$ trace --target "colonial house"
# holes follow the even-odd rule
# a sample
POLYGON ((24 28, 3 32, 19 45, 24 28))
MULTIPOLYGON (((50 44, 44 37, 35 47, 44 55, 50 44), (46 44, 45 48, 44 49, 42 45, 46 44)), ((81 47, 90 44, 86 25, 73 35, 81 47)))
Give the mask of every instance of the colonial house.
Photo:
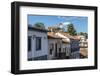
POLYGON ((88 47, 88 45, 86 37, 82 35, 78 36, 80 37, 80 47, 88 47))
POLYGON ((79 36, 80 40, 80 57, 83 58, 87 58, 88 54, 88 42, 85 36, 81 35, 79 36))
POLYGON ((48 31, 47 30, 34 27, 28 27, 28 60, 44 60, 48 59, 48 42, 47 33, 48 31))
POLYGON ((65 36, 65 34, 68 35, 66 34, 68 33, 61 32, 57 32, 56 35, 63 38, 62 41, 63 45, 62 43, 63 47, 62 45, 63 51, 66 51, 66 58, 70 58, 71 53, 71 49, 69 48, 71 48, 70 43, 70 38, 67 36, 65 36))
POLYGON ((60 37, 56 36, 54 32, 48 32, 48 39, 49 53, 49 59, 58 59, 60 57, 59 53, 61 52, 62 48, 62 41, 60 37))
POLYGON ((75 37, 70 35, 67 33, 62 32, 58 32, 57 35, 58 35, 65 38, 69 41, 68 48, 67 52, 70 52, 66 54, 68 54, 69 57, 73 59, 78 58, 80 58, 80 54, 79 49, 80 51, 79 43, 79 39, 75 37))
POLYGON ((61 37, 55 34, 57 33, 54 32, 48 32, 48 41, 49 47, 49 51, 50 55, 49 53, 49 59, 62 59, 69 58, 68 55, 69 52, 67 52, 68 50, 68 44, 69 44, 67 40, 62 37, 61 37))
POLYGON ((66 59, 69 59, 70 57, 70 47, 69 49, 70 45, 70 41, 69 43, 66 39, 62 39, 62 44, 63 52, 66 52, 61 56, 66 56, 66 59))

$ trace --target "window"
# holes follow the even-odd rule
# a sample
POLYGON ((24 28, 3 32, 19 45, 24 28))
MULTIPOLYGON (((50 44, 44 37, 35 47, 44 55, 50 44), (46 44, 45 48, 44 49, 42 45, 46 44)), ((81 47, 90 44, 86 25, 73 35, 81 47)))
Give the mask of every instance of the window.
POLYGON ((50 49, 54 50, 52 49, 54 49, 54 44, 52 42, 50 45, 50 49))
POLYGON ((52 42, 50 45, 50 53, 51 55, 54 48, 54 44, 52 42))
POLYGON ((59 48, 59 52, 61 52, 61 48, 59 48))
POLYGON ((28 36, 28 51, 31 51, 31 36, 28 36))
POLYGON ((50 53, 52 56, 52 51, 54 50, 50 49, 50 53))
POLYGON ((59 41, 59 52, 61 52, 61 43, 59 41))
POLYGON ((66 47, 65 50, 66 52, 66 47))
POLYGON ((36 37, 36 50, 41 50, 41 37, 36 37))

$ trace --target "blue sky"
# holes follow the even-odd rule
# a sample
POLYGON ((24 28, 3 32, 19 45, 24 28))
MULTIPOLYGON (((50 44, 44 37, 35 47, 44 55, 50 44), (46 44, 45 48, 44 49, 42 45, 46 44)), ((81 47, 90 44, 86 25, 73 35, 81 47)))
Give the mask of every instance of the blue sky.
POLYGON ((34 25, 35 23, 40 22, 44 23, 45 27, 47 27, 59 24, 60 23, 68 24, 71 23, 73 24, 77 32, 88 32, 88 17, 76 16, 52 16, 48 15, 50 16, 36 15, 28 15, 28 24, 34 25))

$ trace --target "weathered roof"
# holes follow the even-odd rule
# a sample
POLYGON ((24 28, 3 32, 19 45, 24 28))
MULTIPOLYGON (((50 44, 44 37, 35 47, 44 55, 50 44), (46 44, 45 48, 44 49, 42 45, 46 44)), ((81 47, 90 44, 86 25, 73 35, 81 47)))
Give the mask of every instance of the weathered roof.
POLYGON ((70 43, 68 40, 64 39, 62 39, 62 42, 65 43, 70 43))
POLYGON ((48 30, 47 29, 43 29, 34 27, 28 27, 28 30, 36 31, 43 32, 48 32, 48 30))
POLYGON ((71 39, 74 39, 74 37, 70 35, 68 34, 70 33, 60 32, 59 33, 71 39))
POLYGON ((71 39, 78 40, 79 40, 78 36, 73 36, 68 33, 64 32, 58 32, 65 36, 71 39))
POLYGON ((54 34, 56 33, 52 32, 49 32, 47 34, 49 39, 50 38, 59 39, 63 39, 62 38, 54 34))
POLYGON ((63 43, 69 43, 69 41, 64 38, 61 37, 55 34, 55 32, 48 32, 47 35, 48 33, 48 38, 59 39, 61 39, 63 43))

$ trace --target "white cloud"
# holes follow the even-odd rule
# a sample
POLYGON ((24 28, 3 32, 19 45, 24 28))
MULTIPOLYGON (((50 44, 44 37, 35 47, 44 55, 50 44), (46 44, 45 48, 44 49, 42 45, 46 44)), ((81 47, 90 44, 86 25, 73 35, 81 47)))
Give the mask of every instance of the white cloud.
POLYGON ((63 25, 67 25, 72 23, 71 22, 64 22, 63 25))

